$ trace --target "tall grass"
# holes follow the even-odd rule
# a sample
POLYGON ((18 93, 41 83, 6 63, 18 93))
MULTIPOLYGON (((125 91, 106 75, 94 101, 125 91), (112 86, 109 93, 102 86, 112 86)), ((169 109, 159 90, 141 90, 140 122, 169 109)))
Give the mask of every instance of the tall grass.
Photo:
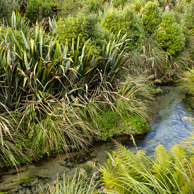
POLYGON ((92 184, 92 180, 90 181, 88 181, 82 177, 80 173, 79 174, 75 174, 72 180, 67 179, 64 174, 62 184, 58 179, 55 186, 50 187, 49 192, 46 193, 55 194, 94 194, 96 190, 96 185, 94 185, 92 184))

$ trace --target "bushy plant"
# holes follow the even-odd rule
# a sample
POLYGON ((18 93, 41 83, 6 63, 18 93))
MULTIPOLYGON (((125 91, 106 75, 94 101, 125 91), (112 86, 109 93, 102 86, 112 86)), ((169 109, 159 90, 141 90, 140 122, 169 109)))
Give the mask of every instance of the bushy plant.
POLYGON ((26 11, 26 17, 29 19, 31 23, 36 23, 36 21, 38 21, 46 17, 48 17, 52 15, 51 8, 49 2, 45 0, 46 1, 36 0, 29 0, 26 11))
POLYGON ((63 17, 67 17, 71 15, 72 16, 76 16, 79 11, 81 10, 84 5, 84 1, 80 0, 67 0, 69 1, 65 1, 62 6, 62 9, 61 14, 63 17))
POLYGON ((116 35, 121 31, 121 35, 127 34, 129 40, 127 44, 129 50, 133 50, 137 48, 141 45, 142 42, 144 37, 144 33, 143 26, 141 21, 135 13, 135 12, 130 9, 131 8, 126 7, 123 12, 118 12, 114 10, 112 10, 108 11, 102 21, 102 23, 101 25, 106 28, 112 32, 116 35))
POLYGON ((133 2, 132 0, 133 4, 132 2, 132 7, 135 11, 135 12, 139 13, 143 6, 144 8, 146 1, 144 0, 136 0, 133 2))
POLYGON ((185 11, 183 19, 184 17, 184 26, 192 33, 194 33, 194 13, 193 15, 194 11, 194 1, 191 2, 191 3, 187 5, 185 11))
POLYGON ((1 0, 0 3, 0 19, 1 21, 4 17, 4 19, 8 19, 11 15, 12 11, 17 10, 19 10, 19 4, 18 6, 17 1, 13 0, 14 1, 6 0, 1 0))
POLYGON ((161 12, 157 2, 152 2, 148 1, 150 2, 146 3, 145 7, 141 9, 140 16, 142 20, 143 24, 143 27, 146 32, 150 35, 155 32, 156 29, 161 22, 162 18, 161 12))
POLYGON ((113 6, 117 7, 122 6, 122 7, 126 4, 128 0, 113 0, 112 4, 113 2, 113 6))
POLYGON ((179 80, 180 88, 184 90, 186 90, 187 94, 186 102, 187 102, 188 107, 192 108, 193 110, 194 108, 194 86, 193 88, 194 84, 194 68, 190 69, 187 69, 189 70, 183 72, 180 76, 181 79, 179 80))
POLYGON ((103 11, 104 8, 103 5, 104 0, 86 0, 84 4, 84 8, 82 9, 85 9, 86 13, 88 12, 89 13, 98 13, 99 11, 103 11))
POLYGON ((39 8, 41 5, 41 1, 39 0, 29 0, 26 11, 26 16, 29 20, 30 19, 31 22, 35 23, 39 18, 39 8))
POLYGON ((57 23, 56 32, 59 37, 59 38, 62 43, 66 43, 67 39, 69 43, 71 43, 73 39, 76 43, 78 37, 80 37, 80 40, 82 44, 89 39, 93 42, 93 45, 100 45, 102 41, 103 43, 104 36, 103 32, 101 28, 98 24, 98 21, 96 15, 91 14, 89 15, 79 15, 79 16, 75 18, 71 16, 64 20, 61 20, 57 23))
POLYGON ((182 51, 185 45, 185 39, 182 28, 178 23, 176 23, 173 13, 169 12, 168 14, 168 12, 164 14, 162 18, 162 23, 160 24, 155 36, 156 39, 160 46, 167 52, 171 55, 174 56, 182 51))

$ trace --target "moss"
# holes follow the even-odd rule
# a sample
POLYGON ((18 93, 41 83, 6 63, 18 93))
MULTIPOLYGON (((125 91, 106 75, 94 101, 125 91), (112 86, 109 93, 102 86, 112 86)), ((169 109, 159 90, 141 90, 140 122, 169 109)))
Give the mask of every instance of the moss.
POLYGON ((126 122, 128 121, 129 122, 131 127, 139 134, 143 134, 147 132, 149 130, 150 130, 149 124, 148 124, 146 120, 139 116, 139 115, 132 114, 124 121, 126 122))
POLYGON ((30 176, 23 176, 25 177, 21 177, 19 180, 19 181, 24 182, 30 179, 30 176))
POLYGON ((107 110, 100 114, 100 116, 96 119, 98 127, 101 133, 101 137, 96 138, 99 140, 106 141, 108 137, 109 138, 113 137, 114 135, 127 134, 141 134, 145 133, 150 129, 149 125, 146 120, 137 115, 133 114, 132 114, 128 112, 122 117, 121 116, 118 112, 115 112, 109 109, 107 109, 107 110))
POLYGON ((86 171, 87 175, 90 175, 93 169, 93 168, 88 165, 89 164, 85 164, 80 168, 82 168, 86 171))

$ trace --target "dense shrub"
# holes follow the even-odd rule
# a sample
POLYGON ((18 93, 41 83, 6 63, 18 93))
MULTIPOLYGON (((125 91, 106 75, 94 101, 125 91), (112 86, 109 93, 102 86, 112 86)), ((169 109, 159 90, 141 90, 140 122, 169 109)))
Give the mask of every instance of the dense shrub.
POLYGON ((113 10, 111 10, 107 13, 102 21, 102 26, 105 27, 116 35, 121 31, 121 33, 122 35, 127 34, 130 40, 129 40, 127 45, 130 51, 131 50, 138 48, 137 47, 141 45, 142 42, 144 37, 144 33, 143 26, 141 21, 135 13, 135 12, 131 10, 127 7, 123 12, 116 12, 113 10))
POLYGON ((194 26, 194 1, 192 1, 191 4, 187 5, 184 15, 184 25, 189 31, 190 29, 193 34, 194 30, 193 32, 194 26))
POLYGON ((98 21, 96 16, 92 14, 91 14, 87 16, 85 15, 79 15, 79 16, 75 18, 71 16, 64 20, 60 20, 57 24, 56 32, 58 35, 61 42, 65 43, 67 39, 70 43, 71 42, 73 38, 76 41, 79 35, 81 41, 84 42, 85 40, 92 39, 90 40, 94 42, 94 45, 99 45, 104 38, 104 35, 102 30, 98 24, 98 21))
POLYGON ((11 15, 12 11, 13 11, 19 8, 19 7, 16 1, 14 0, 13 1, 7 0, 0 0, 0 20, 2 20, 4 18, 8 19, 11 15))
POLYGON ((162 22, 159 27, 159 28, 156 33, 155 37, 160 46, 171 55, 173 55, 173 56, 177 54, 184 48, 185 44, 185 39, 182 28, 177 22, 176 24, 175 18, 173 14, 169 12, 168 14, 168 12, 164 14, 162 18, 162 22))
POLYGON ((113 4, 115 7, 124 6, 128 0, 113 0, 113 4))
POLYGON ((194 86, 193 88, 194 84, 194 68, 190 69, 186 70, 188 71, 183 72, 180 78, 182 78, 179 81, 180 85, 182 85, 179 87, 187 92, 186 104, 187 102, 187 107, 190 108, 194 109, 194 86))
POLYGON ((26 11, 26 16, 29 20, 30 19, 31 24, 32 23, 34 23, 39 20, 43 19, 43 18, 52 16, 52 13, 50 5, 48 1, 34 0, 29 0, 26 11))
POLYGON ((76 16, 80 9, 84 6, 84 2, 81 0, 67 0, 69 1, 65 1, 62 7, 62 13, 61 13, 63 17, 68 17, 69 15, 74 16, 76 16))
POLYGON ((133 11, 137 11, 135 12, 139 13, 143 6, 144 8, 146 1, 144 0, 134 0, 136 1, 131 4, 133 9, 135 10, 133 11))
POLYGON ((103 11, 104 8, 103 5, 104 0, 86 0, 85 5, 85 10, 86 8, 89 13, 94 12, 95 12, 95 13, 99 11, 103 11))
POLYGON ((149 1, 145 6, 145 7, 141 9, 140 16, 142 20, 143 24, 143 27, 146 32, 150 35, 150 34, 154 33, 154 32, 160 23, 161 21, 161 12, 159 7, 157 3, 155 2, 151 2, 149 1))

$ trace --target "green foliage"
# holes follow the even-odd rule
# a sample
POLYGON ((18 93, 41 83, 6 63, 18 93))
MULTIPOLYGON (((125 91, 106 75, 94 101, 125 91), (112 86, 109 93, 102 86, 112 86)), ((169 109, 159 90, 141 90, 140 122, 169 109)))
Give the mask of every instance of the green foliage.
POLYGON ((113 6, 117 7, 122 6, 120 7, 124 7, 124 6, 127 2, 129 0, 113 0, 112 4, 113 2, 113 6))
POLYGON ((141 9, 140 16, 142 20, 143 24, 144 30, 150 35, 155 32, 155 31, 160 23, 161 23, 161 12, 157 2, 152 2, 148 1, 150 2, 146 3, 145 7, 141 9))
POLYGON ((41 5, 41 1, 39 0, 29 0, 26 11, 26 16, 30 21, 34 23, 38 20, 39 20, 39 9, 41 5))
POLYGON ((149 120, 149 113, 147 105, 149 101, 153 99, 153 95, 152 91, 153 91, 152 87, 149 83, 149 81, 143 76, 141 75, 137 77, 129 77, 131 76, 126 77, 125 81, 119 84, 119 95, 116 101, 116 106, 118 110, 120 113, 125 115, 126 112, 129 112, 138 115, 143 118, 147 120, 149 120))
POLYGON ((194 68, 190 69, 187 69, 189 70, 183 72, 181 76, 180 74, 180 81, 179 79, 180 88, 184 90, 186 90, 187 94, 186 103, 187 103, 187 107, 190 109, 194 109, 194 86, 193 88, 194 82, 194 68))
POLYGON ((104 36, 103 32, 99 25, 98 26, 98 21, 96 15, 91 14, 89 15, 79 15, 78 17, 74 18, 70 16, 66 19, 65 20, 61 20, 57 23, 56 32, 59 37, 59 38, 62 43, 66 43, 67 39, 71 46, 72 39, 73 40, 76 42, 78 37, 80 38, 81 44, 82 46, 89 38, 92 42, 93 40, 93 45, 97 45, 101 44, 102 41, 103 43, 104 36))
POLYGON ((113 111, 109 110, 107 110, 98 115, 101 115, 97 117, 96 120, 98 128, 100 131, 102 135, 99 140, 106 141, 107 138, 113 137, 113 134, 119 133, 119 131, 122 131, 121 123, 124 122, 122 118, 121 117, 118 112, 113 111))
POLYGON ((129 122, 131 127, 139 134, 143 134, 147 132, 148 132, 148 131, 150 128, 148 122, 143 118, 138 115, 132 114, 133 115, 128 115, 127 119, 124 121, 128 121, 129 122))
POLYGON ((129 41, 127 42, 127 46, 129 50, 133 50, 137 48, 141 45, 142 42, 144 37, 144 33, 143 26, 141 21, 135 13, 135 12, 130 9, 131 8, 126 7, 121 13, 121 11, 119 12, 114 10, 110 10, 106 13, 104 19, 103 17, 102 23, 101 25, 111 31, 116 36, 121 30, 121 35, 127 34, 129 41))
POLYGON ((17 10, 19 7, 16 0, 11 1, 7 0, 1 0, 0 3, 0 20, 5 19, 7 19, 11 17, 11 15, 12 11, 17 10))
POLYGON ((78 12, 82 9, 84 5, 84 1, 80 0, 70 0, 66 1, 63 3, 61 15, 64 17, 72 16, 76 16, 78 12))
POLYGON ((84 148, 88 144, 88 140, 95 134, 97 134, 92 127, 86 120, 84 117, 81 107, 85 106, 77 103, 73 106, 65 103, 64 98, 61 103, 56 103, 56 105, 52 105, 53 111, 48 112, 49 115, 39 123, 32 123, 30 130, 29 137, 33 143, 33 150, 40 150, 44 154, 48 154, 54 152, 62 152, 60 151, 67 152, 73 149, 77 149, 84 148))
POLYGON ((159 27, 159 28, 156 33, 155 37, 160 46, 171 55, 174 56, 181 52, 182 51, 185 45, 185 40, 182 28, 181 27, 178 23, 175 22, 175 19, 173 13, 165 13, 162 18, 162 22, 159 27))
POLYGON ((193 16, 194 10, 194 1, 191 2, 191 3, 187 5, 184 13, 184 26, 192 33, 194 33, 194 14, 193 16))
POLYGON ((58 193, 63 194, 94 194, 96 190, 96 185, 94 185, 92 184, 92 180, 89 181, 85 178, 79 174, 76 173, 73 178, 72 180, 67 179, 64 173, 63 178, 62 184, 59 180, 56 181, 56 185, 51 187, 50 188, 50 192, 48 193, 54 194, 58 193))
MULTIPOLYGON (((193 182, 194 167, 193 169, 194 156, 190 154, 187 150, 179 145, 174 145, 169 152, 163 145, 160 145, 155 148, 154 157, 150 157, 146 155, 146 153, 140 150, 135 154, 120 145, 117 145, 116 151, 114 151, 112 155, 108 153, 109 157, 107 163, 102 166, 101 170, 102 174, 103 184, 105 187, 104 192, 107 193, 111 192, 118 193, 143 193, 157 193, 161 194, 166 193, 193 193, 194 189, 193 182)), ((191 149, 193 150, 193 146, 191 149)))
POLYGON ((38 21, 46 17, 48 17, 52 16, 51 8, 49 2, 45 1, 37 0, 29 0, 26 11, 26 16, 30 21, 32 23, 36 23, 36 21, 38 21))
POLYGON ((103 11, 104 8, 103 5, 104 0, 86 0, 84 4, 83 10, 84 8, 85 10, 85 12, 88 13, 98 13, 99 11, 103 11))
POLYGON ((133 9, 138 13, 139 13, 143 6, 144 8, 145 4, 145 0, 135 0, 135 2, 131 1, 133 2, 132 5, 133 9))

